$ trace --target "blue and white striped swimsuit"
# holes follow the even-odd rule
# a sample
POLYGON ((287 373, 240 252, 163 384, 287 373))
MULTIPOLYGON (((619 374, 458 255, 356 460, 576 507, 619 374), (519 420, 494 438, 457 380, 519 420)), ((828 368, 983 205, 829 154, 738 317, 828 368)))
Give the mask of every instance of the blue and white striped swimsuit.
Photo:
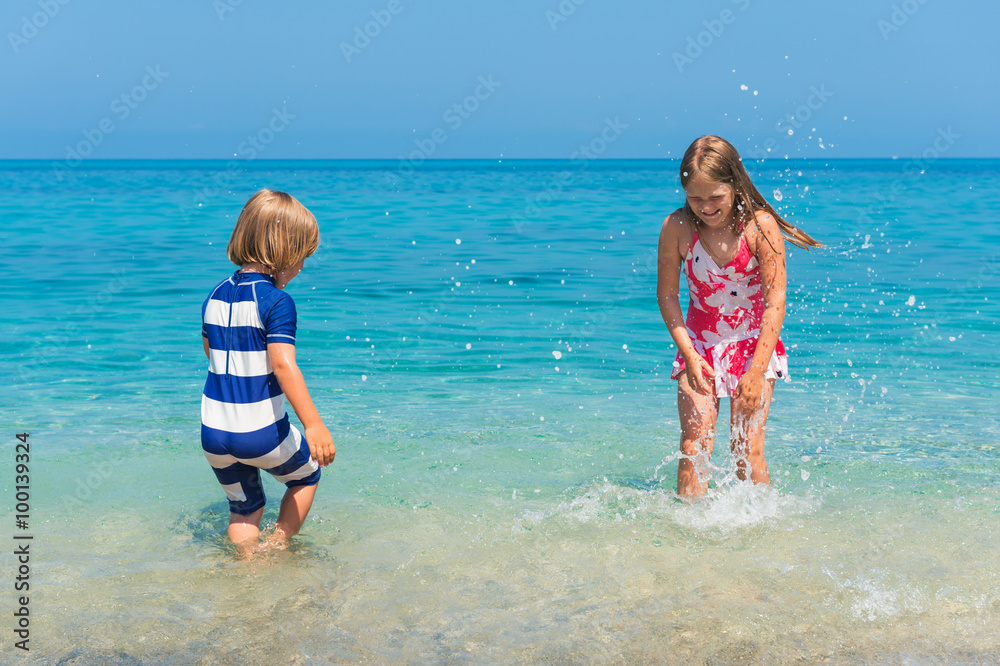
POLYGON ((288 486, 316 484, 320 476, 319 466, 311 458, 307 442, 289 421, 282 390, 273 372, 267 350, 267 343, 295 343, 296 311, 292 297, 274 286, 273 278, 264 274, 236 272, 213 289, 202 308, 202 332, 209 344, 209 370, 203 394, 201 410, 203 450, 229 500, 231 512, 245 515, 264 507, 265 500, 258 469, 264 469, 288 486))

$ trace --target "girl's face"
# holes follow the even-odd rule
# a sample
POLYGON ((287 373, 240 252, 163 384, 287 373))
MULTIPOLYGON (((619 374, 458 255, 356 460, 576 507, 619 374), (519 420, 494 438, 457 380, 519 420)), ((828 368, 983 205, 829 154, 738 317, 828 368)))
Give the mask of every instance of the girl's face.
POLYGON ((302 270, 304 263, 304 259, 293 266, 281 271, 277 271, 273 276, 275 280, 275 286, 279 289, 284 289, 287 284, 302 270))
POLYGON ((685 190, 687 200, 691 208, 699 219, 707 226, 715 228, 723 227, 732 222, 735 200, 735 191, 731 184, 711 181, 699 174, 690 177, 685 190))

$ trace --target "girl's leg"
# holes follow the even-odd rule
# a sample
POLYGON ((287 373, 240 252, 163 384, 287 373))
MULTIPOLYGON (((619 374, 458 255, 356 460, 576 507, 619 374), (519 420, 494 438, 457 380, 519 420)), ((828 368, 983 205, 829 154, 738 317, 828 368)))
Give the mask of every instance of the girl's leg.
POLYGON ((275 536, 277 540, 284 541, 297 534, 308 514, 316 492, 318 484, 304 486, 293 486, 288 488, 282 500, 278 519, 275 525, 275 536))
POLYGON ((712 455, 719 402, 715 396, 696 393, 688 384, 686 370, 678 377, 678 407, 681 429, 681 452, 684 457, 679 460, 677 488, 678 495, 682 497, 695 497, 705 492, 708 488, 709 473, 706 466, 712 455))
POLYGON ((737 411, 735 399, 731 403, 731 441, 732 451, 736 460, 738 478, 744 481, 747 477, 746 466, 750 465, 750 478, 755 483, 770 484, 770 478, 764 455, 764 449, 766 425, 776 380, 771 379, 765 383, 761 396, 761 403, 749 412, 737 411))
POLYGON ((263 507, 252 513, 245 515, 231 513, 228 529, 228 535, 230 539, 244 556, 250 553, 257 543, 260 532, 259 528, 264 509, 263 507))

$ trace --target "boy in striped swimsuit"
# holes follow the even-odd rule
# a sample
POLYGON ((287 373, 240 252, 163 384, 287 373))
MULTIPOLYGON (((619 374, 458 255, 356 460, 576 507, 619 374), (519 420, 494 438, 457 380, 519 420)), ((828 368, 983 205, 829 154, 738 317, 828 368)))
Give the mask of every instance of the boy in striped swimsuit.
POLYGON ((333 461, 336 448, 312 401, 295 359, 296 310, 292 298, 282 290, 303 268, 304 259, 317 251, 320 233, 314 216, 291 195, 265 189, 256 193, 243 208, 228 244, 228 257, 241 268, 214 288, 202 307, 203 346, 210 365, 202 399, 202 448, 228 498, 231 512, 227 534, 245 557, 257 550, 265 499, 259 472, 263 468, 287 486, 273 533, 265 544, 281 548, 299 531, 310 509, 323 466, 333 461), (290 423, 284 405, 286 396, 303 426, 305 437, 290 423))

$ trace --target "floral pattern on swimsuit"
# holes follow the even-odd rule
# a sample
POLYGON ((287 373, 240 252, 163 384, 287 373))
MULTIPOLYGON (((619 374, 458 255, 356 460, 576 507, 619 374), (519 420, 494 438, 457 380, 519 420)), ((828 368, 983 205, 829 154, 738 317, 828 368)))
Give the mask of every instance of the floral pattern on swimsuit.
MULTIPOLYGON (((750 251, 745 238, 741 236, 739 250, 735 258, 724 267, 720 267, 706 250, 696 233, 685 259, 684 267, 687 277, 690 299, 685 323, 695 351, 707 361, 715 373, 715 392, 717 397, 732 397, 740 379, 750 366, 757 345, 764 308, 762 285, 758 261, 750 251)), ((767 379, 788 379, 787 357, 783 344, 779 338, 765 373, 767 379)), ((685 367, 685 362, 679 351, 673 364, 672 379, 677 379, 685 367)))

